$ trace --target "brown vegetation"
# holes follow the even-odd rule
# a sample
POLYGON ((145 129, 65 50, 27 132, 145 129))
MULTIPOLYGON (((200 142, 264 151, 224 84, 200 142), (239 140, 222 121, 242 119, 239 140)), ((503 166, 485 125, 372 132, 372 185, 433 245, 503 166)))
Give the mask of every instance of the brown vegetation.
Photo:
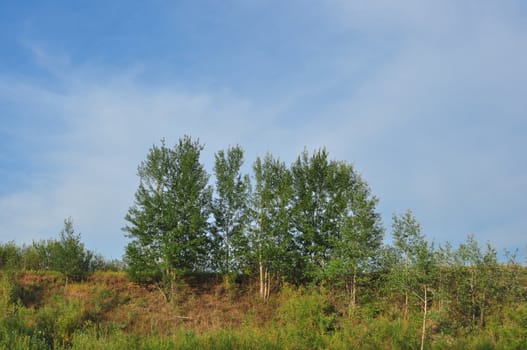
POLYGON ((73 302, 77 302, 89 313, 96 314, 97 321, 117 324, 122 330, 139 334, 157 333, 166 335, 183 325, 187 326, 198 332, 234 328, 246 321, 249 315, 254 315, 254 323, 263 324, 272 317, 273 303, 262 303, 254 297, 254 288, 249 280, 227 287, 221 277, 213 274, 186 275, 179 285, 176 300, 168 303, 155 285, 140 285, 129 281, 125 273, 109 272, 96 272, 84 282, 70 283, 64 287, 60 275, 51 273, 22 272, 17 275, 17 282, 21 291, 22 301, 25 307, 35 307, 51 303, 57 296, 73 302))

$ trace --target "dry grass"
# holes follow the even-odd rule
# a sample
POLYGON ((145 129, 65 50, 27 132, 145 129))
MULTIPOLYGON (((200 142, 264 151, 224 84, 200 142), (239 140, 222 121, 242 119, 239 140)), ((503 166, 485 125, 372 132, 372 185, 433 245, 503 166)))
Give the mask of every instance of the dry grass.
POLYGON ((223 329, 234 329, 248 323, 262 325, 271 320, 275 307, 272 302, 265 305, 257 298, 255 288, 248 280, 228 285, 219 276, 207 274, 184 276, 174 301, 168 302, 154 284, 145 286, 130 282, 125 273, 107 272, 96 272, 85 281, 69 283, 66 287, 59 274, 43 272, 23 272, 18 275, 17 281, 25 296, 24 305, 37 308, 59 298, 72 302, 78 302, 100 322, 116 325, 125 331, 140 335, 153 334, 168 335, 181 328, 191 328, 194 332, 201 333, 223 329))

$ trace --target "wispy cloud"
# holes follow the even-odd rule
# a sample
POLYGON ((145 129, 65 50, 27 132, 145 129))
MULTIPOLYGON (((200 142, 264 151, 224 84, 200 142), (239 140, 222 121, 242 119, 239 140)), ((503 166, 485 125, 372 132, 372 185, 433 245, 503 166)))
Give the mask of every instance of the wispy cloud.
MULTIPOLYGON (((88 245, 108 256, 116 256, 122 251, 125 241, 120 229, 124 224, 123 217, 131 203, 138 183, 135 171, 151 145, 165 137, 169 143, 175 143, 178 137, 188 133, 206 144, 204 159, 210 170, 214 152, 233 144, 243 144, 252 159, 266 147, 284 143, 280 131, 272 127, 272 115, 266 119, 249 100, 234 96, 227 91, 190 93, 173 86, 151 86, 138 82, 133 73, 110 76, 85 76, 83 70, 77 72, 70 66, 68 75, 72 79, 62 82, 66 87, 65 92, 55 92, 47 86, 40 86, 26 82, 15 85, 1 84, 0 97, 19 104, 28 103, 30 107, 22 111, 26 113, 39 110, 54 114, 56 121, 62 120, 64 124, 53 136, 54 142, 39 144, 38 134, 33 141, 35 156, 48 165, 44 172, 49 177, 43 182, 38 179, 43 173, 31 173, 32 190, 17 190, 0 198, 2 224, 0 228, 3 240, 15 239, 24 242, 56 235, 65 217, 72 216, 84 235, 88 245)), ((37 131, 27 125, 19 131, 20 136, 37 131)))
MULTIPOLYGON (((446 239, 458 241, 471 231, 481 239, 494 241, 500 247, 523 243, 527 222, 519 212, 526 205, 524 185, 527 171, 519 150, 526 145, 523 136, 527 131, 527 122, 523 112, 527 110, 526 93, 527 69, 521 59, 527 55, 526 26, 519 21, 515 9, 481 2, 466 4, 444 2, 433 5, 420 2, 388 2, 374 3, 343 2, 337 16, 344 27, 367 38, 371 46, 364 55, 371 58, 375 70, 366 72, 367 78, 360 80, 349 77, 350 84, 341 84, 340 98, 324 110, 325 122, 313 124, 309 136, 335 150, 339 157, 355 161, 381 199, 381 207, 388 226, 390 213, 410 207, 417 213, 429 237, 442 241, 446 239)), ((352 55, 349 59, 352 66, 357 60, 352 55)))
MULTIPOLYGON (((170 144, 187 133, 207 144, 203 159, 210 170, 214 152, 237 142, 247 150, 247 163, 269 150, 289 163, 304 148, 327 147, 333 157, 353 162, 380 198, 380 207, 387 227, 392 213, 413 209, 430 239, 457 241, 473 231, 480 240, 490 240, 499 247, 522 247, 527 221, 520 209, 527 206, 527 169, 522 152, 526 146, 527 68, 522 59, 527 56, 525 14, 515 8, 516 3, 466 2, 448 1, 434 4, 415 1, 350 2, 336 0, 305 12, 295 7, 293 37, 283 36, 292 10, 287 6, 275 21, 282 31, 267 31, 263 20, 255 21, 248 37, 238 30, 242 24, 228 26, 227 32, 238 35, 244 46, 228 45, 229 50, 192 51, 198 61, 184 78, 150 79, 153 62, 130 58, 135 63, 121 68, 88 60, 80 62, 68 57, 67 50, 56 50, 43 39, 22 42, 46 80, 30 74, 0 76, 0 101, 7 106, 0 131, 14 140, 10 145, 24 161, 17 171, 27 178, 0 196, 0 239, 28 241, 57 235, 64 218, 71 215, 91 248, 111 257, 119 257, 126 242, 120 228, 137 186, 136 168, 150 146, 164 136, 170 144), (224 71, 215 82, 191 83, 192 71, 214 72, 207 65, 216 52, 236 59, 240 71, 224 71), (274 41, 282 57, 306 58, 302 61, 281 63, 272 53, 274 41), (266 52, 250 39, 265 37, 266 52), (288 41, 294 39, 294 52, 288 52, 288 41), (38 170, 26 168, 38 163, 38 170), (232 73, 237 79, 224 78, 232 73)), ((232 61, 219 62, 218 69, 233 68, 232 61)), ((198 34, 205 44, 212 40, 205 31, 198 34)), ((216 30, 235 17, 216 22, 216 30)), ((0 153, 0 160, 14 157, 0 153)), ((249 11, 261 13, 259 6, 249 11)), ((213 39, 226 33, 217 32, 213 39)))

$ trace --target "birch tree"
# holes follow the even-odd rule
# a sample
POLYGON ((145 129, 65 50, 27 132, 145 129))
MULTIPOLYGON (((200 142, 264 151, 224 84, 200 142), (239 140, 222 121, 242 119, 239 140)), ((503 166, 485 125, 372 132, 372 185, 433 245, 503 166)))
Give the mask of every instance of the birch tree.
POLYGON ((404 304, 403 315, 405 320, 408 319, 410 295, 413 282, 411 272, 412 262, 426 243, 424 237, 421 233, 421 227, 411 211, 407 210, 403 215, 398 216, 394 214, 392 218, 392 224, 394 245, 397 250, 401 260, 398 270, 395 274, 397 282, 404 294, 404 304))
POLYGON ((242 175, 240 170, 243 164, 243 150, 240 146, 230 147, 227 151, 220 151, 215 154, 214 172, 216 180, 216 196, 213 201, 213 207, 212 211, 214 216, 213 234, 214 240, 214 258, 219 271, 225 274, 240 271, 247 262, 246 258, 248 246, 247 233, 249 218, 250 180, 248 175, 242 175))
POLYGON ((138 169, 140 184, 135 196, 135 202, 124 219, 129 223, 124 229, 131 241, 126 247, 125 260, 129 267, 129 274, 134 281, 155 282, 168 300, 174 295, 177 272, 205 270, 210 246, 208 234, 212 190, 208 184, 208 176, 199 159, 203 146, 186 135, 172 148, 167 147, 163 140, 160 146, 152 146, 145 161, 141 163, 138 169))
POLYGON ((334 247, 338 233, 339 223, 346 211, 348 204, 346 193, 348 189, 347 175, 338 171, 338 164, 328 159, 328 153, 324 148, 314 152, 311 157, 305 149, 291 167, 294 193, 292 211, 295 235, 305 264, 304 275, 309 280, 320 280, 323 276, 334 247))
POLYGON ((339 284, 343 284, 348 295, 349 315, 353 311, 357 302, 357 293, 359 281, 371 267, 374 260, 378 254, 382 243, 383 231, 379 215, 376 211, 377 199, 371 195, 369 187, 363 179, 356 173, 351 165, 341 161, 334 170, 339 174, 335 177, 335 181, 342 181, 341 187, 347 202, 346 209, 338 220, 337 233, 333 238, 331 255, 326 270, 326 277, 333 280, 337 280, 339 284))
POLYGON ((395 280, 398 287, 403 290, 405 299, 404 308, 404 319, 407 320, 409 313, 409 306, 411 299, 416 299, 421 306, 422 314, 421 343, 421 350, 423 350, 426 340, 428 314, 429 312, 428 307, 432 297, 433 288, 435 284, 437 268, 436 255, 434 251, 433 245, 428 243, 422 234, 420 225, 413 215, 411 211, 407 210, 402 216, 393 215, 393 235, 395 247, 399 252, 401 259, 401 263, 399 268, 394 270, 392 275, 395 280))
POLYGON ((290 204, 292 196, 291 175, 284 163, 269 154, 262 160, 258 157, 253 167, 255 180, 255 186, 253 200, 253 225, 250 236, 250 244, 253 257, 257 264, 259 283, 259 295, 264 301, 269 298, 271 289, 290 274, 295 265, 296 247, 291 233, 290 204))

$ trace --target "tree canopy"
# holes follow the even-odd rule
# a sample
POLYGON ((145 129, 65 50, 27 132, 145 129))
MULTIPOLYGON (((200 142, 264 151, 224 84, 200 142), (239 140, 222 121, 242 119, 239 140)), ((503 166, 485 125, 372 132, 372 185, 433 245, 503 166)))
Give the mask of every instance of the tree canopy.
POLYGON ((310 153, 305 149, 290 167, 271 154, 257 158, 252 167, 252 179, 241 171, 244 160, 244 152, 240 145, 216 152, 214 165, 215 187, 209 186, 209 177, 199 157, 204 146, 185 135, 173 148, 169 148, 162 139, 160 146, 154 145, 138 168, 139 184, 134 203, 125 218, 128 224, 124 229, 131 240, 126 248, 125 260, 129 267, 130 276, 137 281, 158 283, 166 291, 172 288, 176 273, 188 271, 217 271, 225 273, 252 272, 259 277, 262 297, 268 297, 269 291, 285 281, 296 283, 304 281, 317 283, 336 278, 351 283, 354 298, 357 277, 366 270, 381 246, 383 231, 379 215, 376 211, 377 200, 372 194, 366 182, 348 162, 331 160, 325 148, 310 153))
POLYGON ((135 196, 135 202, 124 219, 129 223, 124 229, 132 241, 126 246, 125 259, 129 267, 129 272, 134 280, 156 282, 161 286, 167 297, 173 294, 176 272, 202 270, 211 265, 208 258, 210 249, 209 218, 211 210, 212 190, 208 183, 209 177, 200 161, 200 154, 203 148, 198 141, 185 136, 171 149, 162 141, 161 146, 152 146, 145 161, 141 163, 138 169, 140 184, 135 196))

